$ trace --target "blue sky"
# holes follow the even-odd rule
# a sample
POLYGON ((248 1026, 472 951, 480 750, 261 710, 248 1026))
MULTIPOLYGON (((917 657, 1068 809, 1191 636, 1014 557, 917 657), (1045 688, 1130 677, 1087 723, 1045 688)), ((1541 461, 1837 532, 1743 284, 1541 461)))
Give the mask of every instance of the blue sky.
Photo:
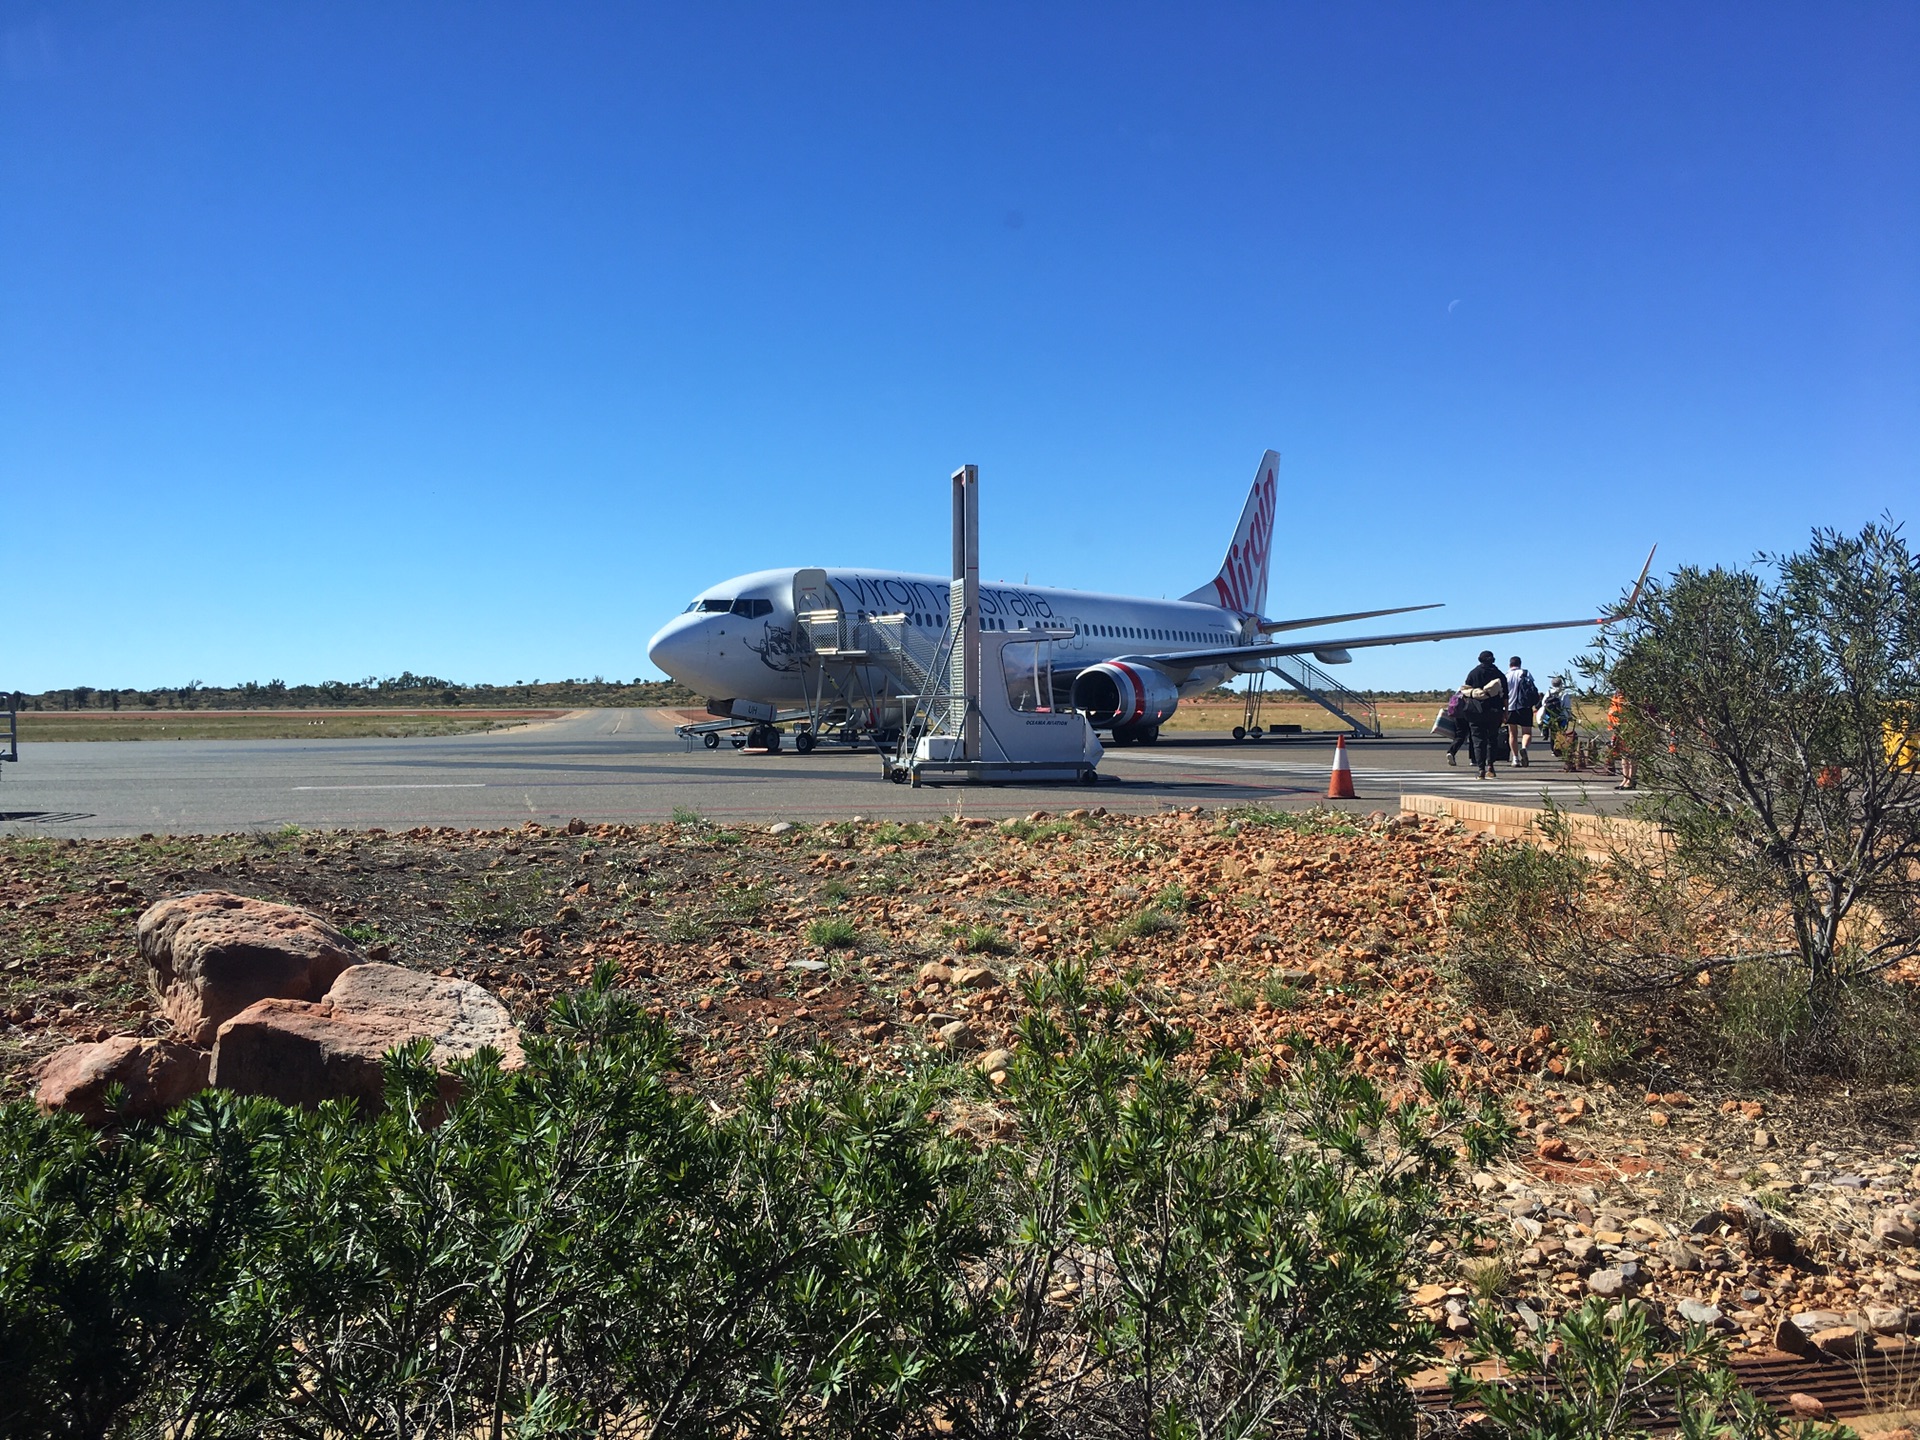
MULTIPOLYGON (((648 674, 646 638, 698 588, 760 566, 845 563, 944 568, 946 473, 965 460, 982 465, 986 570, 997 578, 1175 595, 1212 576, 1263 448, 1284 453, 1271 612, 1293 614, 1442 599, 1445 624, 1575 616, 1619 592, 1655 539, 1666 564, 1735 561, 1888 511, 1911 522, 1920 485, 1920 10, 1911 5, 888 5, 0 4, 0 558, 8 581, 0 685, 16 688, 352 678, 408 668, 468 681, 648 674)), ((1346 677, 1379 688, 1455 683, 1474 645, 1364 655, 1346 677)), ((1543 672, 1578 645, 1544 636, 1517 646, 1543 672)))

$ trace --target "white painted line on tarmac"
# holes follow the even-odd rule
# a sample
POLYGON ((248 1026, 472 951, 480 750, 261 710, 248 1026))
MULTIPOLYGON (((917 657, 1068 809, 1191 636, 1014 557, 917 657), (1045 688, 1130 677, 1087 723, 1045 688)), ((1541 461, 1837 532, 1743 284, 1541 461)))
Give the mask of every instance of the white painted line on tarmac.
POLYGON ((447 783, 409 783, 342 785, 306 785, 291 787, 295 791, 373 791, 451 789, 464 788, 486 788, 485 782, 451 782, 447 783))
MULTIPOLYGON (((1472 795, 1503 794, 1538 796, 1543 789, 1553 788, 1546 783, 1517 778, 1482 781, 1469 774, 1448 775, 1443 773, 1389 769, 1355 770, 1356 783, 1377 783, 1396 790, 1455 788, 1472 795)), ((1328 774, 1328 766, 1305 762, 1193 757, 1166 754, 1152 755, 1133 753, 1118 755, 1108 751, 1109 760, 1250 772, 1278 779, 1318 779, 1328 774)))

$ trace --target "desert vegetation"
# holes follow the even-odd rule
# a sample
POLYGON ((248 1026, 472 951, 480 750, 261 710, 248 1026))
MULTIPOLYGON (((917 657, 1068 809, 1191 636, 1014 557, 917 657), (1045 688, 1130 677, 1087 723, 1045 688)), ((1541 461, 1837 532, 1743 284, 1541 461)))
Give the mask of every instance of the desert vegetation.
POLYGON ((1902 1364, 1920 1295, 1914 930, 1904 548, 1879 529, 1748 576, 1679 574, 1596 653, 1629 709, 1646 806, 1610 832, 1546 811, 1528 843, 1473 836, 1442 820, 1251 809, 1123 817, 1083 809, 1004 822, 724 826, 686 810, 664 825, 0 842, 0 1172, 0 1422, 17 1433, 91 1435, 1221 1435, 1764 1436, 1817 1421, 1821 1401, 1761 1402, 1727 1366, 1781 1351, 1828 1365, 1902 1364), (158 1120, 42 1113, 27 1101, 36 1063, 61 1043, 164 1032, 126 938, 148 902, 194 888, 234 889, 322 914, 369 955, 487 986, 512 1006, 526 1037, 523 1068, 461 1061, 452 1092, 418 1049, 391 1057, 384 1105, 296 1107, 213 1088, 158 1120), (1742 637, 1662 659, 1663 627, 1742 637), (1696 687, 1674 712, 1633 687, 1686 672, 1696 687))

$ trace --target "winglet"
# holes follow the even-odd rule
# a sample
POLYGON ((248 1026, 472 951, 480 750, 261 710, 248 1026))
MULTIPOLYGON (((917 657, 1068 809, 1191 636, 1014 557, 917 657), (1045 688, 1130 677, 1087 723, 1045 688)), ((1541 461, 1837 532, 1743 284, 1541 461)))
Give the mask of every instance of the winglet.
POLYGON ((1650 550, 1639 576, 1625 605, 1620 613, 1623 615, 1631 613, 1636 607, 1649 573, 1657 547, 1657 542, 1650 550))

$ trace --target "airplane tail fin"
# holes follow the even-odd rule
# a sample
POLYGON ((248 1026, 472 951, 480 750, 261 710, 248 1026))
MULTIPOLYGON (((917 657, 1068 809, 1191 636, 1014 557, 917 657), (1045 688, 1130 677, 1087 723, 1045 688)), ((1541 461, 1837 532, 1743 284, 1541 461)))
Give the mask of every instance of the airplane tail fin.
POLYGON ((1259 615, 1265 607, 1277 495, 1278 453, 1270 449, 1264 453, 1232 541, 1215 579, 1181 599, 1217 605, 1245 614, 1259 615))

